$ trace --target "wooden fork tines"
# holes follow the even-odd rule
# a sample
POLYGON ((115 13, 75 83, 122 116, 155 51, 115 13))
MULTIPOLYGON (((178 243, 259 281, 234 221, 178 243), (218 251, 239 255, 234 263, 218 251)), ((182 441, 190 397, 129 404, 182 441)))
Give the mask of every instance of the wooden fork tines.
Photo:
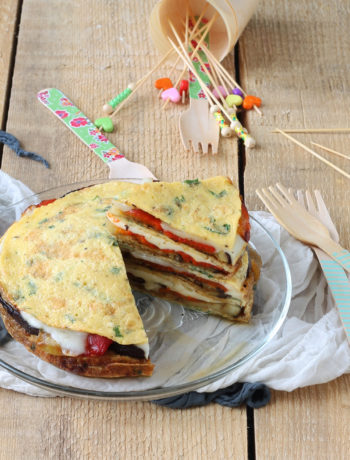
POLYGON ((210 145, 212 154, 217 154, 219 141, 219 127, 209 110, 209 105, 207 99, 196 99, 190 98, 190 108, 183 113, 180 117, 179 122, 181 138, 186 150, 191 150, 191 145, 194 152, 199 153, 201 149, 204 154, 208 153, 210 145))
POLYGON ((318 247, 339 263, 346 270, 350 272, 350 253, 333 240, 330 236, 328 229, 315 217, 308 212, 283 185, 277 183, 275 188, 271 186, 266 189, 257 190, 256 193, 276 219, 289 233, 297 239, 309 245, 318 247))

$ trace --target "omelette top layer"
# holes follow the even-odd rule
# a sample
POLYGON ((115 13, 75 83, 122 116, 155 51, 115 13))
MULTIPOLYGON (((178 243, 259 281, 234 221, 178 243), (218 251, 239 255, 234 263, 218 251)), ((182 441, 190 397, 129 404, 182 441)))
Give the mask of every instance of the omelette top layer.
POLYGON ((195 179, 182 182, 165 183, 161 182, 151 182, 132 186, 118 194, 118 200, 130 206, 134 206, 158 218, 173 228, 211 243, 222 250, 234 247, 239 220, 241 216, 241 202, 238 190, 227 177, 219 176, 204 180, 195 179))
POLYGON ((122 182, 110 182, 71 193, 45 206, 39 207, 28 213, 11 226, 0 241, 0 291, 7 301, 49 326, 85 332, 105 336, 123 345, 136 344, 145 344, 148 340, 131 292, 120 250, 106 218, 106 213, 112 205, 113 197, 116 193, 121 193, 132 184, 122 182))

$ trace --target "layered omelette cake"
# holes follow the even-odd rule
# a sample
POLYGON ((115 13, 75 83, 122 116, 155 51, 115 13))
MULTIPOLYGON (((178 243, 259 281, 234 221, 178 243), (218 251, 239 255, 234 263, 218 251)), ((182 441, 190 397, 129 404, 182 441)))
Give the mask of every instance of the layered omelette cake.
POLYGON ((232 320, 248 322, 253 302, 253 288, 259 276, 259 259, 255 252, 247 249, 250 229, 248 215, 237 190, 230 180, 222 176, 210 179, 169 183, 155 182, 136 184, 122 181, 105 183, 73 192, 63 197, 29 208, 18 222, 14 223, 0 240, 0 310, 6 326, 11 335, 37 356, 61 368, 84 376, 101 377, 150 376, 154 367, 149 358, 148 340, 131 291, 132 288, 232 320))
POLYGON ((171 300, 180 302, 189 307, 194 308, 232 320, 247 322, 250 318, 253 301, 253 288, 259 275, 259 259, 255 252, 246 250, 250 232, 249 216, 236 188, 227 177, 215 177, 207 180, 192 180, 171 183, 153 182, 130 187, 118 194, 113 208, 107 212, 107 217, 115 228, 115 233, 123 253, 129 280, 136 289, 171 300))

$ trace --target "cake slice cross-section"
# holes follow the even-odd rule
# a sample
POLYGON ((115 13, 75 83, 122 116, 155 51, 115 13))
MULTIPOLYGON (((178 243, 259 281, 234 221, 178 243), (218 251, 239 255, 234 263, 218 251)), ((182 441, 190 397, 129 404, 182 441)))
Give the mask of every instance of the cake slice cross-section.
POLYGON ((222 176, 202 180, 197 179, 171 183, 151 182, 132 186, 115 197, 114 205, 106 214, 113 226, 123 254, 129 279, 132 285, 138 289, 216 315, 232 320, 247 322, 250 318, 253 301, 253 290, 259 276, 260 259, 253 249, 247 249, 250 233, 249 216, 237 189, 229 178, 222 176))

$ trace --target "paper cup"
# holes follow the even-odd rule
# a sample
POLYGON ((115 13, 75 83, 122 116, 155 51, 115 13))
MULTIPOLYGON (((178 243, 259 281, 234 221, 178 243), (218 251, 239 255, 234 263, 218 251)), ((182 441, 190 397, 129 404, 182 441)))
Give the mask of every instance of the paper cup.
POLYGON ((221 61, 233 48, 256 8, 259 0, 160 0, 152 10, 150 18, 150 28, 151 36, 155 45, 163 55, 171 46, 167 38, 175 38, 169 25, 169 18, 178 31, 183 31, 182 21, 185 21, 186 15, 186 5, 189 4, 194 15, 200 15, 206 3, 210 4, 204 17, 209 20, 217 11, 219 15, 210 32, 210 48, 214 55, 221 61))

